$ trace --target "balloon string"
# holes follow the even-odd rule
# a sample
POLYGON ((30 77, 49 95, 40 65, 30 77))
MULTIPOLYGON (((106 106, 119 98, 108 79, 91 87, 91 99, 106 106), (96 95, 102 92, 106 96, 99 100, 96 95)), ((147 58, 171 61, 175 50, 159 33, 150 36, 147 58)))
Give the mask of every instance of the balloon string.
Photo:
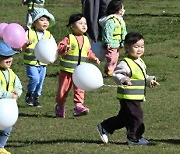
POLYGON ((108 87, 112 87, 117 88, 119 86, 117 85, 105 85, 105 84, 102 86, 108 87))

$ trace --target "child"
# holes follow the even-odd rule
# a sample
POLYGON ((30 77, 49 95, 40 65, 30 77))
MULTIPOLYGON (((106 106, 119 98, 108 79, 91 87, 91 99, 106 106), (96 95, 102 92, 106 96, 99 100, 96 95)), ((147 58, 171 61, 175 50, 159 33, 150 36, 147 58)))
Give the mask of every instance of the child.
MULTIPOLYGON (((19 52, 14 51, 8 44, 2 41, 0 41, 0 99, 7 98, 17 99, 21 96, 22 92, 22 86, 20 81, 18 77, 10 68, 12 64, 13 59, 12 56, 19 52)), ((7 149, 4 148, 12 130, 12 126, 4 130, 0 130, 0 154, 9 154, 11 153, 5 150, 7 149)))
POLYGON ((141 107, 141 103, 145 98, 145 91, 146 81, 152 87, 161 85, 155 80, 157 79, 153 76, 148 76, 146 73, 146 66, 141 57, 144 53, 144 39, 142 35, 135 32, 131 32, 126 35, 124 43, 127 56, 116 68, 113 74, 114 81, 119 85, 117 91, 117 97, 120 102, 121 108, 117 116, 112 117, 98 124, 98 130, 102 140, 104 143, 108 143, 108 138, 109 134, 113 134, 114 131, 121 128, 126 127, 128 144, 131 145, 145 145, 149 143, 146 139, 142 136, 145 130, 145 127, 143 121, 143 112, 141 107))
POLYGON ((47 64, 45 64, 37 60, 35 56, 34 51, 35 47, 39 40, 44 39, 51 39, 55 42, 54 38, 51 33, 46 29, 53 25, 54 25, 55 21, 54 16, 47 11, 47 10, 43 8, 39 8, 39 9, 33 11, 32 14, 32 19, 33 23, 32 27, 28 30, 26 31, 27 37, 27 41, 23 47, 25 51, 24 52, 24 62, 26 66, 26 72, 29 79, 29 82, 27 86, 27 93, 25 99, 26 103, 30 106, 41 107, 41 104, 40 104, 38 99, 41 94, 42 88, 46 73, 46 68, 47 64))
POLYGON ((84 90, 80 89, 74 85, 72 78, 72 75, 76 66, 86 62, 87 59, 95 61, 98 65, 100 63, 99 59, 95 57, 95 56, 90 48, 90 43, 88 37, 83 34, 87 31, 87 25, 85 17, 81 14, 74 14, 70 16, 68 25, 66 26, 71 28, 72 32, 72 34, 70 34, 61 41, 58 46, 58 52, 60 56, 60 67, 59 82, 59 86, 57 95, 56 100, 57 103, 55 109, 56 117, 64 118, 65 116, 65 108, 66 98, 72 86, 73 86, 74 90, 74 100, 75 106, 73 115, 76 116, 84 115, 88 114, 89 110, 88 108, 83 105, 84 101, 84 90))
POLYGON ((27 28, 30 28, 32 24, 32 18, 31 13, 35 10, 39 8, 43 8, 44 6, 45 0, 22 0, 22 4, 25 5, 27 5, 28 11, 27 9, 26 24, 27 28))
POLYGON ((104 17, 99 20, 100 25, 103 27, 102 34, 102 45, 104 46, 105 50, 106 62, 104 71, 106 75, 111 77, 116 66, 118 61, 119 56, 119 52, 118 51, 123 45, 123 41, 127 32, 126 33, 126 28, 125 23, 122 17, 123 17, 124 13, 125 13, 124 6, 120 0, 112 0, 109 4, 107 8, 107 13, 106 11, 107 17, 104 17))

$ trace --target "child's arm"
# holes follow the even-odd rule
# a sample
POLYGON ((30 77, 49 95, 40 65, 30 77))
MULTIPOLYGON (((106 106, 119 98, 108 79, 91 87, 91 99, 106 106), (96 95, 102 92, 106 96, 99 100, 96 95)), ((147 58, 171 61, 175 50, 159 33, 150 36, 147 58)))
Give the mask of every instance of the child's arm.
POLYGON ((58 47, 58 54, 61 55, 66 55, 70 49, 69 40, 69 39, 70 38, 66 37, 61 41, 59 42, 58 47))
POLYGON ((147 80, 146 83, 150 88, 151 86, 151 88, 155 86, 159 86, 160 84, 156 81, 156 77, 155 76, 151 76, 147 75, 146 80, 147 80))
POLYGON ((16 76, 14 85, 14 89, 12 93, 17 96, 17 98, 21 96, 22 92, 22 85, 20 80, 16 74, 16 76))
POLYGON ((88 59, 93 61, 98 64, 100 64, 100 61, 95 55, 92 51, 92 49, 91 51, 89 47, 88 54, 88 59))
POLYGON ((130 75, 130 70, 126 62, 125 61, 121 61, 117 66, 113 73, 113 76, 112 77, 116 84, 121 85, 131 85, 131 81, 129 77, 130 75))

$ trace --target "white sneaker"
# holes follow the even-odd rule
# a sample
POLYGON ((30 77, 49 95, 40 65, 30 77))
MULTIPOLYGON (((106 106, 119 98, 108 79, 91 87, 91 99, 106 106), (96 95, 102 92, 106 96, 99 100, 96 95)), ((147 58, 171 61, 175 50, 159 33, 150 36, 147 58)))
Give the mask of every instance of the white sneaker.
POLYGON ((148 140, 144 138, 141 138, 137 141, 133 141, 128 139, 128 145, 146 145, 150 142, 148 140))
POLYGON ((101 123, 97 125, 99 134, 101 138, 104 143, 108 143, 108 141, 109 133, 102 127, 101 123))

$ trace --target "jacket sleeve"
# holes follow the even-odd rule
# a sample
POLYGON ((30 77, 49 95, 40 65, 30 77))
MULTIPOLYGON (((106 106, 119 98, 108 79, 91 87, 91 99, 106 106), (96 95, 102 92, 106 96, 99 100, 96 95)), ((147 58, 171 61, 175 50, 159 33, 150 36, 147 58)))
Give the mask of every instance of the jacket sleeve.
POLYGON ((64 48, 65 47, 68 45, 69 45, 70 41, 69 43, 69 39, 70 38, 66 37, 61 41, 59 42, 58 47, 58 54, 61 55, 66 55, 68 51, 65 51, 64 48))
POLYGON ((114 71, 113 74, 112 79, 113 77, 114 82, 118 85, 122 85, 125 81, 126 80, 130 77, 131 72, 126 62, 125 61, 121 61, 117 66, 114 71))

